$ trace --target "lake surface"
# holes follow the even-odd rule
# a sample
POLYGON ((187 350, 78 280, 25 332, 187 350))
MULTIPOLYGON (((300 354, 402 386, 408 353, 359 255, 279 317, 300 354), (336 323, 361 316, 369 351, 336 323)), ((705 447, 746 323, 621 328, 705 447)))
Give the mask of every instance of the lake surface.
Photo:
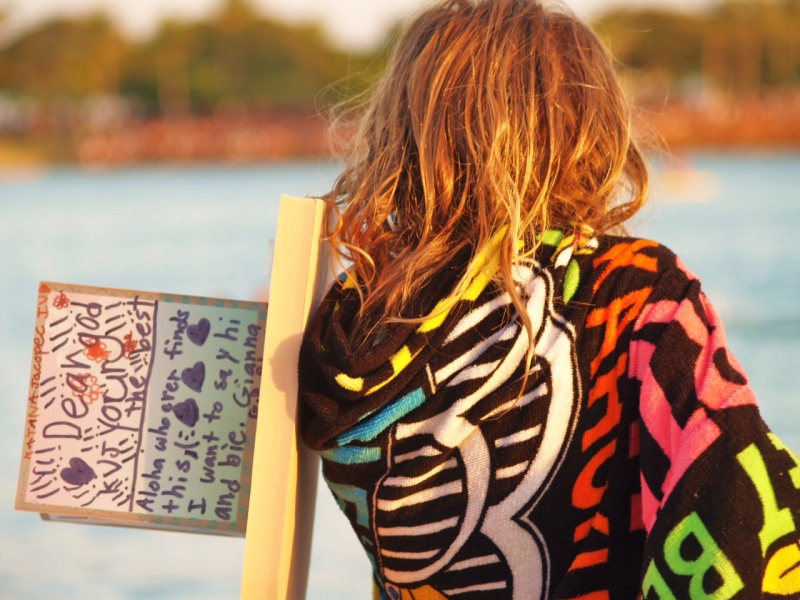
MULTIPOLYGON (((309 162, 248 167, 142 168, 92 173, 68 168, 39 174, 0 174, 0 288, 0 451, 5 458, 0 475, 0 596, 5 599, 73 598, 90 599, 226 599, 238 597, 243 550, 243 540, 151 531, 45 523, 34 514, 13 511, 24 421, 37 281, 46 280, 240 299, 258 298, 267 288, 269 242, 275 231, 279 193, 306 195, 323 192, 337 174, 335 164, 309 162)), ((636 221, 633 232, 667 243, 702 278, 704 287, 723 319, 731 348, 748 373, 768 424, 796 450, 800 450, 800 267, 796 240, 800 219, 800 154, 693 154, 681 164, 659 170, 652 203, 636 221)), ((320 485, 308 595, 309 599, 370 599, 370 567, 325 486, 320 485)))

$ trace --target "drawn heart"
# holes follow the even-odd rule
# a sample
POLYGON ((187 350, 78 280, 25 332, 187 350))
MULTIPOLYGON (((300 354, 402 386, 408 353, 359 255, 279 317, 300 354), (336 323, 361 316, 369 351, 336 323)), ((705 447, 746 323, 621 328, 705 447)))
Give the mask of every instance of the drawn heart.
POLYGON ((93 470, 85 461, 77 457, 73 457, 69 462, 70 466, 61 470, 60 475, 65 482, 71 485, 82 486, 88 483, 97 476, 93 470))
POLYGON ((195 399, 189 398, 182 402, 175 404, 172 411, 178 420, 189 427, 194 427, 199 418, 199 409, 195 399))
POLYGON ((201 392, 205 377, 205 364, 201 361, 197 361, 192 368, 187 368, 182 371, 181 378, 184 384, 189 388, 197 393, 201 392))
POLYGON ((196 345, 201 346, 204 344, 210 331, 210 324, 209 320, 205 318, 202 318, 195 324, 188 326, 187 333, 188 338, 196 345))

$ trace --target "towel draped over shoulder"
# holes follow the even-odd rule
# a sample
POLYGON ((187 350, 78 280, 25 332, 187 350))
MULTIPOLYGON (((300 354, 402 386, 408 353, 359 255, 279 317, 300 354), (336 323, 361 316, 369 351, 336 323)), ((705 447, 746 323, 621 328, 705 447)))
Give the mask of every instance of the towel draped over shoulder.
POLYGON ((491 246, 472 260, 447 265, 413 303, 420 322, 389 324, 357 347, 350 340, 360 304, 352 279, 345 276, 331 288, 306 334, 300 356, 302 426, 306 443, 321 454, 326 481, 372 563, 376 583, 383 598, 486 598, 599 600, 705 598, 800 598, 800 462, 763 422, 743 370, 727 348, 723 329, 697 279, 669 249, 644 239, 595 235, 581 228, 573 233, 547 232, 535 258, 516 264, 514 277, 532 323, 535 357, 528 366, 529 335, 507 295, 493 283, 496 265, 491 246), (466 276, 467 290, 457 298, 451 293, 466 276))

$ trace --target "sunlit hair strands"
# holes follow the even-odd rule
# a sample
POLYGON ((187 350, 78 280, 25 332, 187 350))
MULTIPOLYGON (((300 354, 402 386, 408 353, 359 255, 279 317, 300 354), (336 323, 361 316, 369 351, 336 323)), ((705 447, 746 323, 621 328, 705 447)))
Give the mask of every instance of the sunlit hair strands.
POLYGON ((549 8, 534 0, 451 0, 420 13, 401 33, 384 76, 367 105, 345 169, 328 197, 343 210, 331 242, 338 255, 350 261, 363 295, 362 317, 372 324, 381 319, 415 319, 423 315, 407 314, 409 300, 460 252, 476 256, 498 231, 507 231, 500 244, 498 283, 508 291, 528 326, 527 316, 512 281, 512 264, 536 249, 537 235, 551 227, 568 228, 584 224, 601 233, 620 225, 643 205, 649 179, 644 161, 631 137, 629 108, 613 68, 611 57, 596 35, 563 7, 549 8))

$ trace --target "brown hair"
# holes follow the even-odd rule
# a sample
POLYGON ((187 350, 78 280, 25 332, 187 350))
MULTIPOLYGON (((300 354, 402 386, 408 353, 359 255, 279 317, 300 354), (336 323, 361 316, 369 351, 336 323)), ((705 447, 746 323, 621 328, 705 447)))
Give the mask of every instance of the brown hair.
POLYGON ((507 231, 500 245, 498 283, 509 292, 527 328, 531 328, 511 275, 513 263, 536 249, 537 235, 552 227, 567 228, 586 224, 601 233, 621 225, 643 205, 649 176, 642 156, 632 140, 628 105, 613 69, 611 57, 592 30, 566 11, 548 9, 535 0, 450 0, 423 12, 411 21, 400 36, 384 77, 366 107, 346 167, 327 198, 343 209, 337 226, 330 234, 335 253, 349 262, 363 294, 362 316, 370 320, 417 319, 425 315, 405 314, 409 300, 433 278, 441 266, 468 248, 472 256, 483 250, 498 231, 507 231), (526 242, 521 252, 517 240, 526 242))

